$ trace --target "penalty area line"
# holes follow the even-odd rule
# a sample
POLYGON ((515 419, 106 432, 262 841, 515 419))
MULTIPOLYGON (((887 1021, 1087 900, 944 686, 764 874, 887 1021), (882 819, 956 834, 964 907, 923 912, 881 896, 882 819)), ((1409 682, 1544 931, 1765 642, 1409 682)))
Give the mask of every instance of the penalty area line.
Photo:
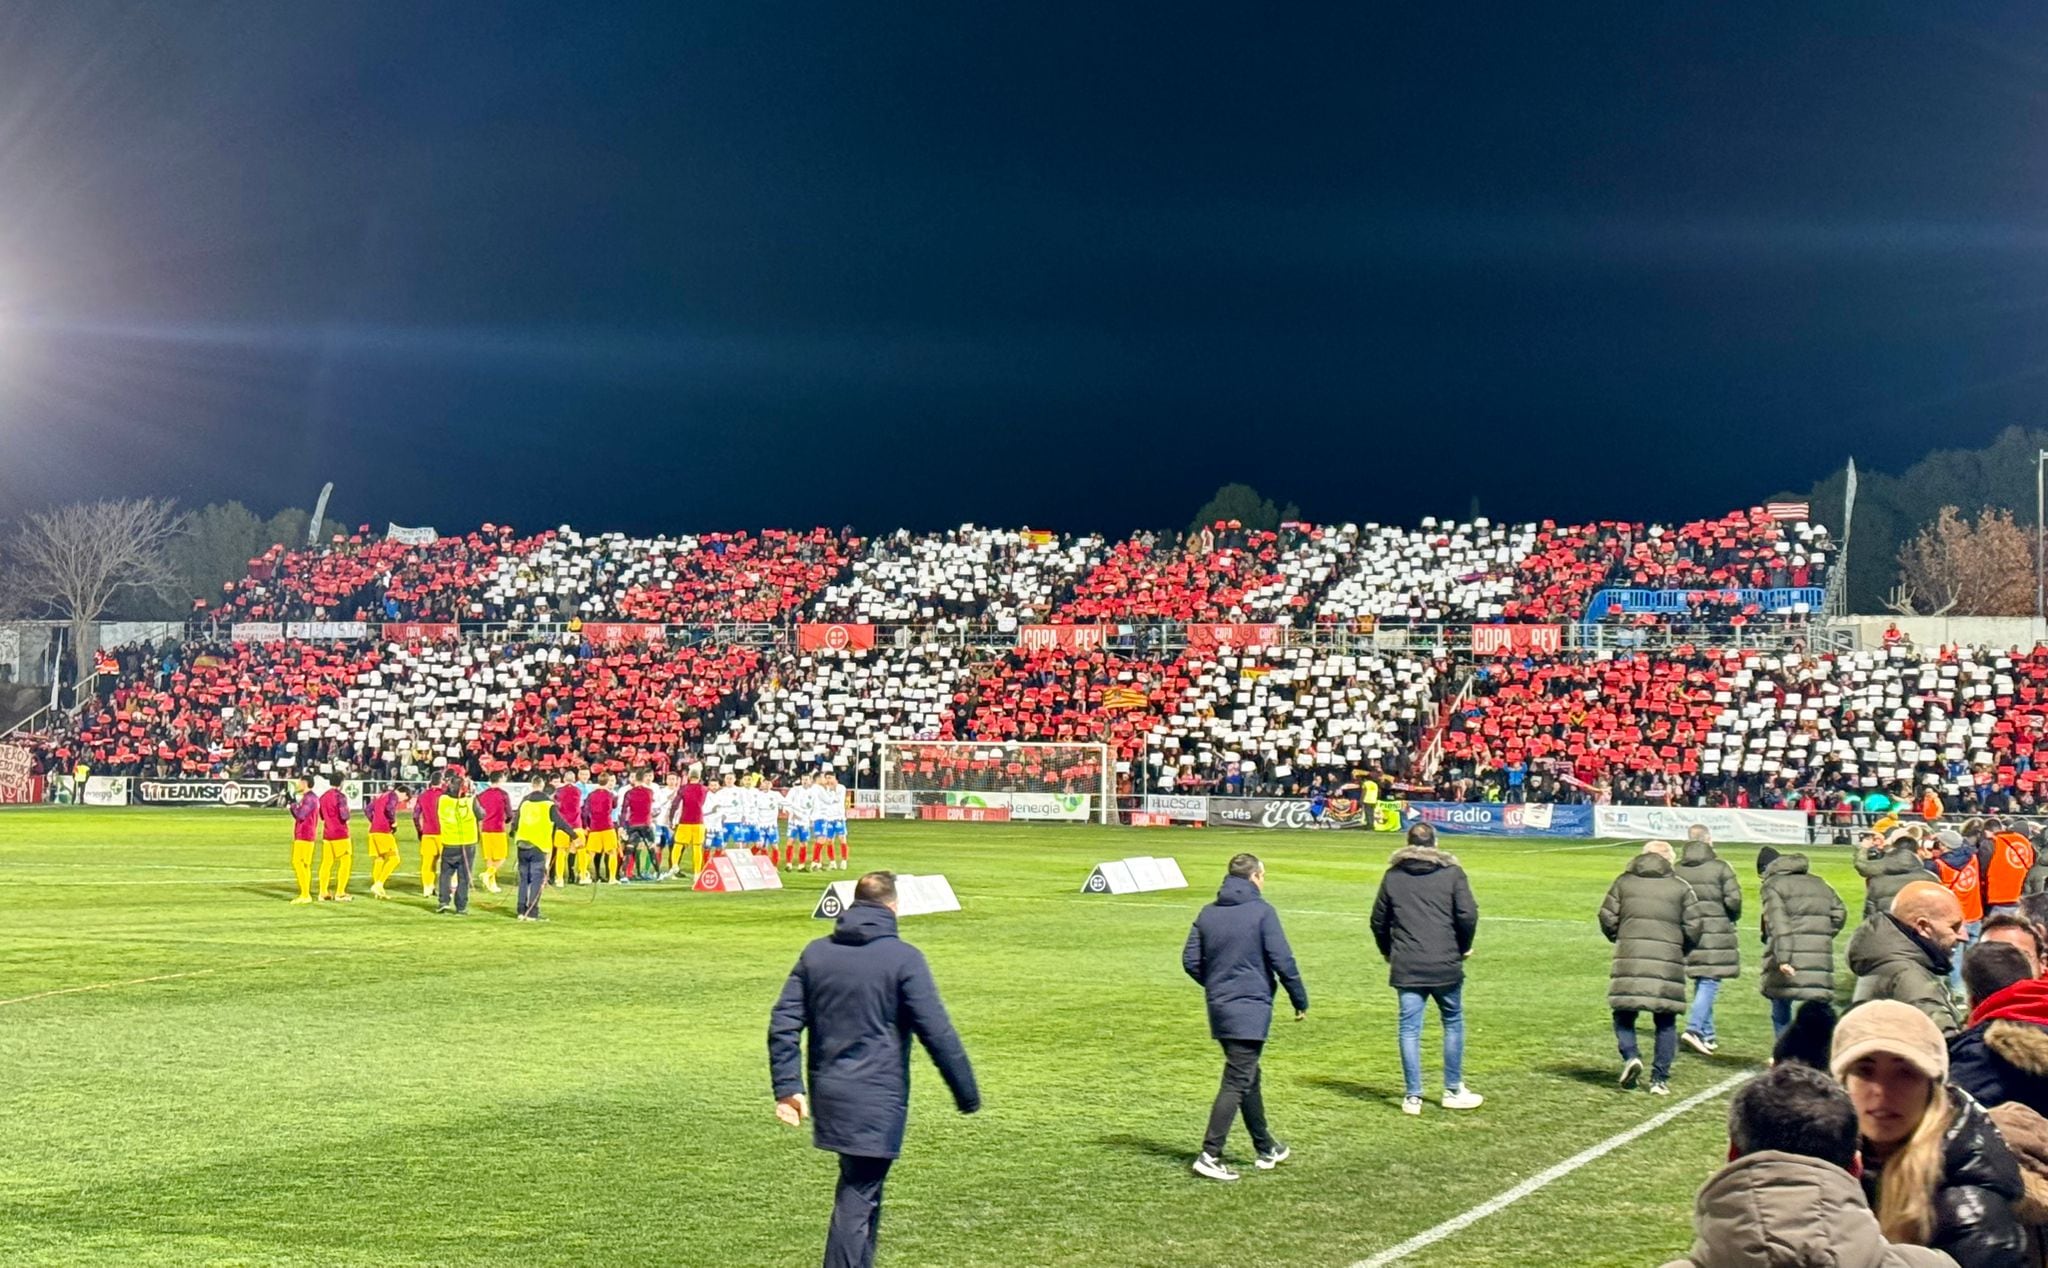
POLYGON ((1 1000, 0 1008, 59 996, 129 987, 258 968, 310 955, 330 954, 323 951, 309 951, 287 956, 276 956, 263 959, 182 972, 62 988, 1 1000))
POLYGON ((1703 1104, 1720 1097, 1752 1076, 1753 1071, 1734 1075, 1705 1090, 1695 1094, 1635 1126, 1586 1149, 1474 1207, 1395 1246, 1353 1264, 1348 1268, 1385 1268, 1450 1237, 1659 1128, 1703 1104))

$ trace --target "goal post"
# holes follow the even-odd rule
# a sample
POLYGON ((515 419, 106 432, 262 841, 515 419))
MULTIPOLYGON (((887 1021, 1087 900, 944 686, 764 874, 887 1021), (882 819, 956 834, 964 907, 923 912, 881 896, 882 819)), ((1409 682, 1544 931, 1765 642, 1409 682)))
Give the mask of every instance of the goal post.
POLYGON ((1115 759, 1110 745, 1101 743, 928 740, 884 740, 878 761, 879 815, 898 818, 926 817, 926 806, 993 810, 1015 820, 1115 823, 1116 812, 1115 759))

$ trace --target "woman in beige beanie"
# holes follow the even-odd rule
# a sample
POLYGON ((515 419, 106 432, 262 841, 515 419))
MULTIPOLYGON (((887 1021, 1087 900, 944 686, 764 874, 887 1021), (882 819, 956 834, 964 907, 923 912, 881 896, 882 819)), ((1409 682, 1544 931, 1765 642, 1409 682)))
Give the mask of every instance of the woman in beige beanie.
POLYGON ((1966 1093, 1947 1084, 1948 1052, 1939 1028, 1919 1009, 1897 1001, 1879 1000, 1851 1009, 1839 1022, 1832 1040, 1831 1070, 1848 1091, 1857 1111, 1865 1193, 1889 1240, 1944 1250, 1964 1268, 1996 1268, 2022 1263, 2028 1237, 2012 1208, 2023 1192, 2018 1165, 1985 1111, 1966 1093))

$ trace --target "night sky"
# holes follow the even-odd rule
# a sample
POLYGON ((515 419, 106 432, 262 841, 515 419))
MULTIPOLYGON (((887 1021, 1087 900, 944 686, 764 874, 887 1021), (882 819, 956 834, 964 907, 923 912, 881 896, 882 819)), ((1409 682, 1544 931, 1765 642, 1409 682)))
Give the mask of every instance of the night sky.
POLYGON ((49 500, 125 493, 306 506, 326 479, 352 521, 680 531, 774 525, 938 528, 963 521, 1109 531, 1184 524, 1218 483, 1240 478, 1317 519, 1406 522, 1480 508, 1497 518, 1693 518, 1808 485, 1851 454, 1882 470, 2048 416, 2048 8, 1886 4, 1319 6, 1052 4, 99 4, 0 2, 0 517, 49 500))

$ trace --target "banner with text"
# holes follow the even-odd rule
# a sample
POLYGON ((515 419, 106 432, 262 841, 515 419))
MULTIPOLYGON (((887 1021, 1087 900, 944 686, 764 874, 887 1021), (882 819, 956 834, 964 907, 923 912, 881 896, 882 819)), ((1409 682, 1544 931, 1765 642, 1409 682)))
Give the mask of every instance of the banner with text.
POLYGON ((1276 624, 1191 623, 1186 628, 1188 649, 1198 651, 1207 651, 1257 648, 1280 643, 1284 640, 1284 627, 1276 624))
POLYGON ((876 628, 871 624, 853 624, 839 623, 825 624, 807 623, 798 625, 798 650, 861 650, 874 648, 876 639, 876 628))
POLYGON ((382 624, 381 634, 386 641, 404 643, 437 642, 458 640, 460 636, 459 626, 453 622, 443 623, 406 622, 382 624))
POLYGON ((231 626, 231 639, 235 642, 272 642, 281 641, 285 635, 285 628, 282 623, 270 622, 237 622, 231 626))
POLYGON ((1403 826, 1427 821, 1441 834, 1474 834, 1478 835, 1591 837, 1595 835, 1594 807, 1587 805, 1555 805, 1540 803, 1469 803, 1407 802, 1402 813, 1403 826))
POLYGON ((387 522, 387 532, 386 539, 408 545, 424 545, 431 544, 437 540, 439 535, 436 529, 430 526, 414 527, 405 527, 387 522))
POLYGON ((1474 625, 1471 630, 1471 650, 1474 655, 1497 655, 1556 654, 1563 648, 1563 629, 1557 625, 1516 625, 1474 625))
POLYGON ((1309 799, 1250 798, 1209 798, 1207 823, 1211 825, 1271 829, 1392 831, 1396 826, 1394 803, 1376 802, 1369 808, 1356 801, 1332 800, 1319 807, 1309 799))
POLYGON ((0 744, 0 804, 32 804, 43 800, 44 784, 43 777, 32 773, 34 766, 33 754, 25 745, 11 744, 0 744))
POLYGON ((1209 797, 1200 795, 1160 794, 1147 794, 1143 800, 1143 813, 1161 815, 1173 821, 1204 823, 1209 819, 1209 797))
POLYGON ((1098 649, 1105 646, 1109 627, 1102 625, 1084 624, 1080 625, 1024 625, 1019 628, 1017 648, 1024 651, 1047 650, 1073 651, 1098 649))
POLYGON ((292 622, 285 625, 285 637, 296 640, 311 641, 349 641, 367 638, 369 631, 368 623, 360 621, 328 621, 324 622, 292 622))
POLYGON ((82 803, 89 806, 124 806, 129 803, 131 779, 126 777, 89 776, 83 792, 82 803))
POLYGON ((968 807, 1006 810, 1010 819, 1038 821, 1087 821, 1091 816, 1091 798, 1086 794, 1023 792, 949 792, 944 794, 945 804, 950 807, 968 807))
POLYGON ((1624 806, 1612 805, 1595 807, 1595 835, 1636 840, 1666 839, 1681 846, 1689 828, 1697 824, 1706 827, 1715 842, 1790 845, 1807 845, 1807 819, 1804 812, 1705 807, 1624 806))
POLYGON ((289 787, 285 781, 257 780, 144 780, 138 780, 134 786, 136 802, 148 805, 270 806, 284 804, 289 787))

